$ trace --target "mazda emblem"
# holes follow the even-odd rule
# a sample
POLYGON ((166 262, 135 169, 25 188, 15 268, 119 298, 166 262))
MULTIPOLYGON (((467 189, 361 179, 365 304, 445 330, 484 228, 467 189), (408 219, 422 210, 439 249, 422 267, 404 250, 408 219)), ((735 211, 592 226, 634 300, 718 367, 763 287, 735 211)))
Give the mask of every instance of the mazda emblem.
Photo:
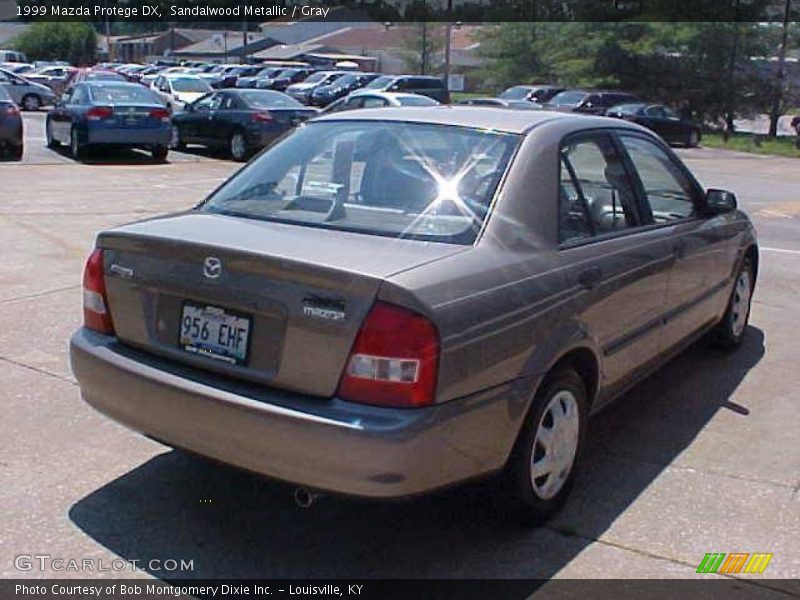
POLYGON ((222 263, 220 259, 215 257, 210 256, 205 259, 204 263, 204 267, 203 271, 206 278, 213 279, 219 278, 222 272, 222 263))

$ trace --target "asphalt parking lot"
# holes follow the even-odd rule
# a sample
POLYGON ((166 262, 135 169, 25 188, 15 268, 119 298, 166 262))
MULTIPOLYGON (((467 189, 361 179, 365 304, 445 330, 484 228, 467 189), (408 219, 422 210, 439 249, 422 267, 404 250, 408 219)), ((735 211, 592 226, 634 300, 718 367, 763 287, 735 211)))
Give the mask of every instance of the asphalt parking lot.
MULTIPOLYGON (((488 485, 474 484, 410 502, 375 503, 328 497, 308 511, 293 506, 290 487, 189 458, 119 427, 83 404, 68 367, 67 340, 81 321, 81 271, 98 229, 192 206, 239 166, 201 153, 171 153, 168 164, 153 164, 145 153, 102 153, 83 165, 44 147, 44 113, 25 114, 26 148, 23 163, 0 163, 0 374, 4 413, 0 430, 0 491, 4 528, 0 536, 0 577, 87 576, 83 573, 16 569, 14 557, 25 554, 110 561, 117 557, 146 564, 152 559, 193 560, 194 570, 177 574, 150 568, 137 575, 163 577, 337 577, 654 578, 697 577, 696 568, 706 552, 767 552, 775 554, 765 575, 740 575, 750 585, 778 598, 786 585, 771 578, 800 578, 800 407, 800 346, 797 312, 800 293, 800 161, 701 149, 679 151, 704 184, 733 190, 758 227, 762 249, 760 273, 748 338, 736 355, 723 354, 695 345, 592 421, 589 447, 576 490, 564 511, 546 527, 524 531, 495 513, 495 498, 488 485)), ((131 576, 131 572, 110 572, 106 576, 131 576)))

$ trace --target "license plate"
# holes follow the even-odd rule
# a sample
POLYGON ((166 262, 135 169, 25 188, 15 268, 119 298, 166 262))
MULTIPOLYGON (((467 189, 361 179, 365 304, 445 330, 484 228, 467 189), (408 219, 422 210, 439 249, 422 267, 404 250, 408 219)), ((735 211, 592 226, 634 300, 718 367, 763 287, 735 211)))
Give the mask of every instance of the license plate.
POLYGON ((247 364, 251 321, 249 317, 218 307, 184 302, 180 326, 179 343, 182 349, 191 353, 238 365, 247 364))

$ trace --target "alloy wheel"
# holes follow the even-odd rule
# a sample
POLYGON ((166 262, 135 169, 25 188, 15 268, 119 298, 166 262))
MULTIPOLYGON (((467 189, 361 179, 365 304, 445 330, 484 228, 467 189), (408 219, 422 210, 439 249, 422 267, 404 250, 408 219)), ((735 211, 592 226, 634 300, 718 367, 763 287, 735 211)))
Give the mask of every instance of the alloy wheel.
POLYGON ((731 326, 734 336, 739 337, 744 330, 749 312, 752 293, 751 277, 748 269, 743 269, 740 273, 737 279, 731 300, 731 326))
POLYGON ((230 146, 230 152, 232 157, 236 160, 243 160, 247 152, 245 137, 240 133, 236 133, 231 137, 230 146))

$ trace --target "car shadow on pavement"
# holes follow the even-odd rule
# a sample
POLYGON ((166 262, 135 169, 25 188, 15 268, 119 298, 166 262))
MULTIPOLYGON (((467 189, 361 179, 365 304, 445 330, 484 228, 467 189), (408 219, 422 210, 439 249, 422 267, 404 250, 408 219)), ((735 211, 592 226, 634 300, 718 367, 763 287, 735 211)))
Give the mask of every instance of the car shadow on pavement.
POLYGON ((173 451, 155 457, 75 503, 68 515, 84 533, 116 554, 137 564, 154 576, 167 580, 182 578, 292 578, 377 577, 550 578, 602 534, 679 454, 685 449, 718 411, 732 410, 747 419, 748 410, 731 402, 733 391, 765 354, 763 331, 751 326, 744 344, 734 355, 711 351, 702 343, 697 343, 593 419, 580 479, 563 512, 551 523, 537 529, 525 529, 503 514, 503 502, 489 482, 460 486, 429 496, 407 501, 379 502, 333 497, 323 498, 306 511, 293 506, 291 487, 173 451), (150 560, 194 561, 192 571, 166 572, 150 560))

